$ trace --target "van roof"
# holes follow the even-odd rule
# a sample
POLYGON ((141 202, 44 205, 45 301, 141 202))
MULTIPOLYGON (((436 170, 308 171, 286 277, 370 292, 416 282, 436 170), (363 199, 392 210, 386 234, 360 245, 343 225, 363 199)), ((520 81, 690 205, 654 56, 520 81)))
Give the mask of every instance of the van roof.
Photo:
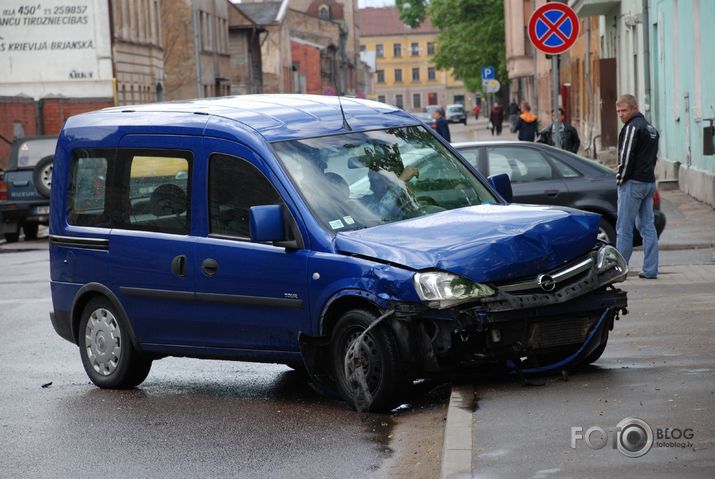
MULTIPOLYGON (((182 126, 198 128, 196 115, 207 115, 235 121, 263 136, 266 141, 277 141, 321 136, 352 131, 422 124, 403 110, 380 102, 345 97, 293 94, 261 94, 211 98, 115 107, 75 116, 69 119, 66 128, 96 125, 100 124, 104 127, 115 125, 145 125, 175 127, 182 126), (340 109, 341 104, 350 129, 345 128, 340 109), (176 113, 194 114, 185 117, 176 113), (162 113, 174 113, 170 115, 156 115, 162 113)), ((214 122, 213 129, 226 122, 214 122)))

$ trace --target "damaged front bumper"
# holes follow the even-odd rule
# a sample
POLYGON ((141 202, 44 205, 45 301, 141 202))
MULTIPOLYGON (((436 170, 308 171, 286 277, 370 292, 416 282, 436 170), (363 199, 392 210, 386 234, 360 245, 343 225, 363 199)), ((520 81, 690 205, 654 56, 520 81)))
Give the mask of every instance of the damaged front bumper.
MULTIPOLYGON (((508 364, 524 373, 539 373, 590 361, 599 356, 620 313, 627 314, 627 296, 625 291, 615 288, 612 284, 625 280, 628 271, 626 263, 611 245, 599 245, 586 255, 558 268, 515 281, 487 283, 494 292, 491 296, 446 307, 436 302, 393 302, 382 309, 384 320, 391 327, 409 375, 413 378, 436 376, 449 372, 462 373, 480 369, 489 364, 508 364)), ((329 343, 329 337, 315 338, 302 336, 300 342, 307 368, 318 371, 320 362, 318 348, 329 343)))

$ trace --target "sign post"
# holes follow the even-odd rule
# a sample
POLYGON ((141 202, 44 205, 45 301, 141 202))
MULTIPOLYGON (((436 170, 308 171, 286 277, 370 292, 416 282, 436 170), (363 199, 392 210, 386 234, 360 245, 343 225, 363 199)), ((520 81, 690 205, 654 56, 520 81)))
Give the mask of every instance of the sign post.
POLYGON ((531 42, 537 49, 552 56, 552 107, 554 127, 552 133, 553 142, 556 147, 560 147, 560 135, 561 121, 558 113, 559 105, 558 99, 559 71, 559 64, 558 55, 567 51, 575 42, 579 33, 580 24, 574 11, 565 4, 553 2, 544 5, 536 10, 532 15, 529 22, 528 31, 531 42))

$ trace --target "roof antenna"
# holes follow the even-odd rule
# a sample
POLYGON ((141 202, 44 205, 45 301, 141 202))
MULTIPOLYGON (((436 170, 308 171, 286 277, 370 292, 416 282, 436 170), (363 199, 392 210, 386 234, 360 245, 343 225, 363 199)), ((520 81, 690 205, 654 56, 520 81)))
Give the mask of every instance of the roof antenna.
POLYGON ((352 131, 352 129, 347 121, 342 105, 340 97, 340 95, 337 96, 338 99, 341 113, 343 122, 343 128, 347 129, 348 131, 352 131))

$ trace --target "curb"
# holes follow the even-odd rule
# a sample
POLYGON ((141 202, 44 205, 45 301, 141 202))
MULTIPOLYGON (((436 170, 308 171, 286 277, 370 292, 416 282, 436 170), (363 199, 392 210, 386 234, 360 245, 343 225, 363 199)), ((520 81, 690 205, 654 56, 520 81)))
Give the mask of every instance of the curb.
POLYGON ((473 385, 459 385, 452 388, 448 409, 444 435, 440 474, 440 479, 459 479, 472 477, 472 445, 473 413, 475 400, 473 385))

